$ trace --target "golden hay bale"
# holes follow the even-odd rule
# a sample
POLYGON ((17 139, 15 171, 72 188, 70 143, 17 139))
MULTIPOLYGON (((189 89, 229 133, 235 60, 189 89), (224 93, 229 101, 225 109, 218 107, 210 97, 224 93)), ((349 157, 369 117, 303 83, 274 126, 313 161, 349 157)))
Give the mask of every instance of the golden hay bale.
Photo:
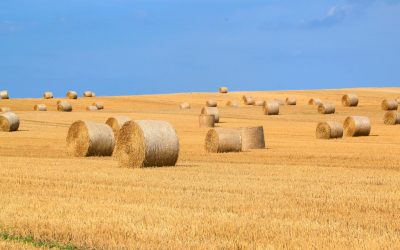
POLYGON ((353 107, 358 106, 358 104, 359 100, 357 95, 353 94, 347 94, 342 97, 342 105, 346 107, 353 107))
POLYGON ((397 110, 398 108, 398 102, 395 100, 388 100, 386 99, 382 101, 381 106, 382 110, 397 110))
POLYGON ((2 90, 4 91, 0 91, 0 99, 9 99, 9 95, 7 90, 2 90))
POLYGON ((52 92, 47 92, 49 91, 45 92, 44 91, 43 98, 46 99, 52 99, 54 97, 52 92))
POLYGON ((308 105, 318 105, 322 103, 320 99, 316 98, 311 98, 310 100, 309 98, 308 105))
POLYGON ((36 104, 38 105, 34 105, 34 110, 37 111, 47 111, 47 106, 44 104, 36 104))
POLYGON ((206 136, 205 143, 205 150, 208 152, 215 153, 238 152, 242 151, 242 143, 241 134, 240 130, 221 128, 217 128, 209 130, 206 136))
POLYGON ((400 124, 400 113, 396 111, 389 111, 385 113, 384 118, 384 124, 389 125, 393 125, 400 124))
POLYGON ((219 123, 220 118, 219 115, 219 111, 217 107, 203 107, 201 111, 201 114, 214 115, 215 119, 215 123, 219 123))
POLYGON ((180 104, 180 109, 190 109, 191 107, 189 103, 185 102, 180 104))
POLYGON ((70 99, 77 99, 78 97, 78 95, 76 91, 73 91, 71 90, 67 92, 66 97, 70 99))
POLYGON ((280 105, 284 105, 286 103, 282 100, 278 99, 274 99, 272 100, 276 102, 280 105))
POLYGON ((240 129, 241 133, 242 143, 242 151, 245 151, 251 149, 264 149, 265 147, 265 143, 263 126, 258 126, 256 127, 252 127, 242 128, 240 129))
POLYGON ((199 127, 201 128, 214 127, 215 125, 215 119, 214 115, 200 114, 199 117, 199 127))
POLYGON ((113 132, 111 128, 107 125, 102 123, 98 123, 89 121, 76 121, 69 128, 66 140, 67 142, 67 150, 69 155, 78 157, 93 156, 111 156, 113 152, 115 144, 115 140, 113 132))
POLYGON ((206 106, 209 107, 217 107, 217 101, 212 99, 206 101, 206 106))
POLYGON ((232 101, 230 100, 226 102, 226 106, 232 107, 236 108, 240 106, 239 102, 235 101, 232 101))
POLYGON ((248 105, 254 105, 255 103, 255 101, 252 96, 249 96, 243 95, 243 97, 242 97, 245 104, 248 105))
POLYGON ((17 115, 11 112, 5 112, 7 113, 0 114, 0 131, 7 132, 17 131, 19 127, 20 123, 19 119, 17 115))
POLYGON ((90 105, 86 107, 86 110, 89 111, 97 111, 98 110, 97 106, 91 105, 90 105))
POLYGON ((91 91, 86 91, 83 93, 83 97, 94 97, 94 95, 92 94, 95 94, 91 91))
POLYGON ((219 89, 219 93, 224 93, 224 94, 228 93, 228 88, 226 87, 220 87, 219 89))
POLYGON ((275 101, 268 101, 263 108, 263 111, 265 115, 278 115, 279 113, 279 103, 275 101))
POLYGON ((286 104, 289 105, 296 105, 297 103, 296 98, 292 97, 287 97, 286 100, 286 104))
POLYGON ((104 109, 104 104, 99 102, 94 102, 92 105, 97 107, 98 110, 100 110, 104 109))
POLYGON ((331 103, 322 103, 318 105, 318 112, 322 114, 331 114, 335 113, 335 105, 331 103))
POLYGON ((0 112, 9 112, 12 110, 8 107, 1 107, 0 110, 0 112))
POLYGON ((343 125, 337 122, 329 121, 327 122, 322 122, 318 123, 316 130, 316 138, 319 139, 324 139, 339 138, 343 137, 343 125))
POLYGON ((343 125, 346 137, 347 136, 354 136, 352 137, 359 136, 368 136, 370 133, 371 129, 371 125, 370 120, 368 117, 358 116, 350 116, 345 119, 345 120, 343 125))
POLYGON ((57 102, 57 109, 58 111, 67 112, 71 112, 72 110, 72 105, 69 103, 65 101, 61 101, 61 100, 57 102))
POLYGON ((118 138, 119 132, 123 125, 127 122, 133 119, 129 118, 131 117, 123 116, 114 116, 116 117, 111 117, 107 119, 106 124, 112 128, 114 134, 116 139, 118 138))
POLYGON ((257 106, 263 106, 267 103, 266 102, 265 100, 259 100, 255 101, 254 105, 257 106))
POLYGON ((121 129, 118 137, 115 151, 115 155, 121 166, 128 167, 173 166, 176 164, 179 154, 179 140, 176 132, 173 126, 169 122, 163 121, 156 121, 143 120, 139 121, 130 121, 125 123, 121 129))

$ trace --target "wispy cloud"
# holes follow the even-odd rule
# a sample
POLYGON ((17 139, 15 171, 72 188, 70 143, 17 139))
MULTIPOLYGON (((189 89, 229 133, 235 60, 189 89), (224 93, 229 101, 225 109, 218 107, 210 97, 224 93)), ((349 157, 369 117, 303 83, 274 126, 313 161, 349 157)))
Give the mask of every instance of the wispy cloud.
POLYGON ((320 18, 315 19, 308 21, 305 25, 306 28, 323 28, 332 27, 343 22, 343 21, 351 12, 353 7, 350 5, 344 5, 342 6, 332 6, 324 16, 320 18))

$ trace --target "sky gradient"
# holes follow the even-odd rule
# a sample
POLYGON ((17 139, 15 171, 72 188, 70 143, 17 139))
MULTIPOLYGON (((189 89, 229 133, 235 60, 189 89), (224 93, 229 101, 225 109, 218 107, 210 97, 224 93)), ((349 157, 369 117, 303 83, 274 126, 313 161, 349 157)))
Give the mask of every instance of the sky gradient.
POLYGON ((64 96, 67 90, 72 89, 81 92, 89 88, 99 95, 127 95, 159 93, 214 91, 223 84, 234 90, 318 89, 325 88, 400 86, 400 0, 347 0, 337 1, 241 0, 56 0, 0 0, 0 89, 8 89, 12 97, 40 97, 45 90, 53 91, 56 96, 64 96))

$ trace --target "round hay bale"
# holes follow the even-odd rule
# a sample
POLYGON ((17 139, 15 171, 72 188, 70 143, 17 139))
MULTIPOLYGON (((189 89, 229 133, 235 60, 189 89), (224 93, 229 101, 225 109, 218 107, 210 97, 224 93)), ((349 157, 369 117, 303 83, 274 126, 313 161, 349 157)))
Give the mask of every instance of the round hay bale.
POLYGON ((242 97, 245 104, 248 105, 254 105, 255 103, 255 101, 252 96, 249 96, 243 95, 243 97, 242 97))
POLYGON ((66 97, 70 99, 77 99, 78 97, 78 95, 76 91, 73 91, 71 90, 67 92, 66 97))
POLYGON ((279 113, 279 103, 275 101, 268 101, 263 108, 263 111, 265 115, 278 115, 279 113))
POLYGON ((76 121, 69 128, 66 140, 67 142, 67 150, 69 155, 78 157, 95 156, 111 156, 113 152, 115 144, 115 140, 113 132, 111 128, 107 125, 102 123, 98 123, 89 121, 76 121))
POLYGON ((286 100, 286 104, 289 105, 296 105, 297 103, 296 98, 292 97, 287 97, 286 100))
POLYGON ((381 106, 382 110, 397 110, 398 108, 398 102, 395 100, 388 100, 386 99, 382 101, 381 106))
POLYGON ((201 114, 214 115, 215 119, 215 123, 219 123, 220 118, 219 115, 219 111, 217 107, 203 107, 201 111, 201 114))
POLYGON ((316 138, 319 139, 324 139, 339 138, 343 137, 343 125, 337 122, 329 121, 327 122, 322 122, 318 123, 316 130, 316 138))
POLYGON ((52 92, 44 92, 43 97, 45 99, 52 99, 54 97, 52 92))
POLYGON ((91 91, 86 91, 83 93, 83 97, 93 97, 93 92, 91 91))
POLYGON ((228 93, 228 88, 226 87, 220 87, 219 89, 219 93, 224 93, 224 94, 228 93))
POLYGON ((98 110, 97 106, 91 105, 90 105, 86 107, 86 110, 89 111, 97 111, 98 110))
POLYGON ((265 147, 265 143, 263 126, 256 126, 258 127, 253 127, 241 128, 242 147, 242 151, 246 151, 250 149, 264 149, 265 147))
POLYGON ((215 128, 209 130, 206 136, 205 143, 205 149, 207 152, 214 153, 238 152, 242 151, 242 144, 241 133, 239 130, 222 128, 215 128))
POLYGON ((322 103, 318 105, 318 112, 321 114, 334 114, 335 112, 335 105, 331 103, 322 103))
POLYGON ((358 104, 359 100, 357 95, 353 94, 347 94, 342 97, 342 105, 346 107, 353 107, 358 106, 358 104))
POLYGON ((399 105, 400 103, 400 97, 398 98, 396 98, 396 100, 398 103, 399 105))
POLYGON ((227 100, 226 106, 232 107, 236 108, 240 106, 239 103, 240 102, 234 101, 229 100, 228 102, 227 100))
POLYGON ((0 112, 9 112, 12 110, 8 107, 1 107, 0 110, 0 112))
POLYGON ((284 105, 286 103, 282 100, 278 99, 274 99, 272 100, 276 102, 280 105, 284 105))
POLYGON ((7 90, 2 90, 4 91, 0 91, 0 98, 3 99, 9 99, 9 95, 7 90))
POLYGON ((44 104, 36 104, 38 105, 34 105, 34 110, 37 111, 47 111, 47 106, 44 104))
POLYGON ((308 105, 318 105, 322 103, 320 99, 316 98, 311 98, 310 100, 309 98, 308 105))
POLYGON ((200 114, 199 117, 199 127, 201 128, 205 128, 214 127, 215 125, 215 119, 214 115, 200 114))
POLYGON ((358 116, 350 116, 345 119, 343 127, 344 127, 345 135, 354 137, 359 136, 368 136, 370 133, 371 129, 371 125, 370 120, 368 117, 358 116))
POLYGON ((266 103, 266 101, 262 100, 259 100, 255 101, 254 105, 257 106, 264 106, 266 103))
POLYGON ((120 131, 117 142, 115 154, 121 166, 126 167, 139 167, 162 166, 173 166, 176 164, 179 154, 179 140, 176 132, 172 125, 165 121, 150 121, 143 120, 139 121, 129 121, 124 124, 120 131))
POLYGON ((396 111, 389 111, 385 113, 384 118, 384 124, 389 125, 393 125, 400 124, 400 113, 396 111))
POLYGON ((97 107, 98 110, 100 110, 104 109, 104 104, 100 102, 94 102, 92 105, 97 107))
POLYGON ((20 123, 19 119, 17 115, 11 112, 5 112, 7 113, 0 114, 0 131, 7 132, 17 131, 19 127, 20 123))
POLYGON ((116 117, 111 117, 107 119, 106 124, 112 128, 114 134, 116 139, 118 138, 119 132, 123 125, 127 122, 133 119, 129 118, 131 117, 123 116, 114 116, 116 117))
POLYGON ((180 104, 180 109, 190 109, 191 107, 189 103, 185 102, 180 104))
POLYGON ((72 105, 69 103, 65 101, 61 101, 61 100, 57 102, 57 109, 58 111, 67 112, 71 112, 72 110, 72 105))
POLYGON ((217 107, 217 101, 215 100, 209 99, 211 100, 207 100, 206 102, 206 106, 209 107, 217 107))

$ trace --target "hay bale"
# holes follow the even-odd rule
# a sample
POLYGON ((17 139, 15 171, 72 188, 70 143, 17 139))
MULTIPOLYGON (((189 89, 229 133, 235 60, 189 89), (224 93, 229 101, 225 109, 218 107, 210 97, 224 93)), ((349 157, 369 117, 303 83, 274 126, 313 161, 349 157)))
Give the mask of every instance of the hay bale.
POLYGON ((398 108, 398 102, 395 100, 388 100, 386 99, 382 101, 381 106, 382 110, 397 110, 398 108))
POLYGON ((347 94, 342 97, 342 105, 346 107, 353 107, 358 106, 358 104, 359 100, 357 95, 353 94, 347 94))
POLYGON ((220 87, 219 89, 219 93, 224 93, 224 94, 228 93, 228 88, 226 87, 220 87))
POLYGON ((226 106, 232 107, 236 108, 240 106, 239 103, 240 102, 234 101, 229 100, 228 102, 227 100, 226 106))
POLYGON ((370 120, 368 117, 358 116, 350 116, 345 119, 343 127, 344 127, 345 135, 354 137, 357 136, 368 136, 370 133, 371 129, 371 125, 370 120))
POLYGON ((19 127, 20 123, 19 119, 17 115, 11 112, 5 112, 7 113, 0 114, 0 131, 7 132, 17 131, 19 127))
POLYGON ((400 113, 396 111, 389 111, 385 113, 384 118, 384 124, 389 125, 393 125, 400 124, 400 113))
POLYGON ((97 106, 91 105, 90 105, 86 107, 86 110, 89 111, 97 111, 98 110, 97 106))
POLYGON ((201 128, 205 128, 214 127, 215 125, 215 119, 214 115, 200 114, 199 117, 199 127, 201 128))
POLYGON ((297 103, 296 98, 292 97, 287 97, 286 100, 286 104, 289 105, 296 105, 297 103))
POLYGON ((217 101, 212 99, 206 101, 206 106, 209 107, 217 107, 217 101))
POLYGON ((220 118, 219 115, 219 111, 217 107, 203 107, 201 111, 201 114, 214 115, 215 119, 215 123, 219 123, 220 118))
POLYGON ((279 103, 275 101, 268 101, 263 108, 263 111, 265 115, 278 115, 279 113, 279 103))
POLYGON ((396 100, 398 103, 399 105, 400 103, 400 97, 398 98, 396 98, 396 100))
POLYGON ((0 98, 3 99, 9 99, 9 95, 7 90, 2 90, 4 91, 0 91, 0 98))
POLYGON ((217 128, 209 130, 206 136, 205 143, 205 149, 207 152, 214 153, 238 152, 242 151, 242 143, 241 134, 240 130, 221 128, 217 128))
POLYGON ((128 167, 168 166, 173 166, 176 164, 179 154, 179 140, 176 132, 173 126, 169 123, 165 121, 156 121, 142 120, 140 121, 130 121, 125 123, 121 129, 118 137, 115 152, 115 154, 121 166, 128 167))
POLYGON ((83 97, 94 97, 95 96, 93 92, 91 91, 86 91, 83 93, 83 97))
POLYGON ((54 97, 52 92, 44 92, 43 97, 45 99, 52 99, 54 97))
POLYGON ((255 103, 255 101, 252 96, 249 96, 243 95, 243 97, 242 97, 245 104, 248 105, 254 105, 255 103))
POLYGON ((104 109, 104 104, 100 102, 94 102, 92 105, 97 107, 98 110, 100 110, 104 109))
POLYGON ((123 116, 114 116, 116 117, 111 117, 107 119, 106 124, 112 128, 114 134, 116 139, 118 138, 119 132, 123 125, 127 122, 133 119, 129 118, 131 117, 123 116))
POLYGON ((0 110, 0 112, 9 112, 12 110, 8 107, 1 107, 0 110))
POLYGON ((284 105, 286 103, 282 100, 278 99, 274 99, 272 100, 276 102, 280 105, 284 105))
POLYGON ((254 104, 256 106, 264 106, 266 103, 266 101, 264 100, 256 100, 254 104))
POLYGON ((61 100, 57 102, 57 109, 58 111, 67 112, 71 112, 72 110, 72 105, 69 103, 65 101, 61 101, 61 100))
POLYGON ((47 111, 47 106, 44 104, 36 104, 38 105, 34 105, 34 110, 37 111, 47 111))
POLYGON ((316 130, 316 138, 319 139, 323 139, 342 138, 343 136, 343 125, 337 122, 329 121, 327 122, 322 122, 318 123, 316 130))
POLYGON ((76 121, 69 128, 66 140, 67 142, 67 150, 69 155, 78 157, 95 156, 111 156, 113 152, 115 144, 115 140, 113 132, 111 128, 105 124, 88 121, 76 121))
POLYGON ((318 112, 321 114, 334 114, 335 112, 335 105, 331 103, 322 103, 318 105, 318 112))
POLYGON ((180 109, 190 109, 191 107, 189 103, 185 102, 180 104, 180 109))
POLYGON ((309 98, 308 105, 318 105, 322 103, 320 99, 316 98, 311 98, 310 100, 309 98))
POLYGON ((76 91, 73 91, 71 90, 67 92, 66 97, 70 99, 77 99, 78 97, 78 95, 76 91))
POLYGON ((265 147, 265 142, 264 135, 263 126, 259 126, 255 127, 240 128, 241 133, 242 143, 242 151, 246 151, 250 149, 264 149, 265 147))

